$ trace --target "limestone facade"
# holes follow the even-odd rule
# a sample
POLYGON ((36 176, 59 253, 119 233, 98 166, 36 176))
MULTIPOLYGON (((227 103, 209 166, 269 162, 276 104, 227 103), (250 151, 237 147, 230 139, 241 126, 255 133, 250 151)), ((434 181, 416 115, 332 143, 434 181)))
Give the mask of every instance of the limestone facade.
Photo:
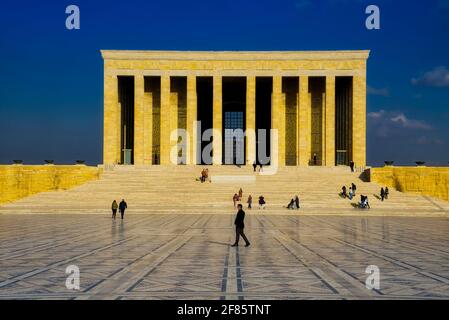
MULTIPOLYGON (((245 134, 245 164, 250 165, 257 157, 257 139, 253 134, 259 127, 258 104, 260 100, 258 86, 258 79, 269 78, 271 86, 270 130, 277 130, 277 148, 271 147, 271 157, 276 156, 279 166, 291 165, 304 166, 313 165, 332 166, 346 164, 352 159, 358 167, 366 166, 366 66, 370 51, 251 52, 129 51, 102 50, 104 65, 104 164, 124 164, 124 149, 129 149, 132 155, 130 162, 136 165, 173 164, 173 149, 179 140, 171 135, 183 128, 187 133, 185 144, 187 152, 183 156, 182 164, 200 164, 201 144, 197 142, 201 135, 195 122, 200 118, 200 93, 198 83, 198 78, 210 78, 212 94, 209 105, 211 117, 210 126, 213 131, 213 137, 217 137, 224 132, 224 111, 227 105, 223 94, 225 78, 245 78, 246 95, 243 110, 245 134), (349 97, 341 100, 337 84, 342 78, 350 80, 349 97), (132 95, 122 96, 126 86, 121 83, 123 76, 131 79, 133 84, 132 95), (341 108, 337 101, 344 101, 347 111, 343 120, 338 115, 341 108), (344 139, 343 150, 337 150, 336 138, 344 139), (134 128, 130 131, 123 128, 125 115, 128 120, 125 124, 134 128), (349 128, 343 133, 336 132, 337 128, 349 128), (337 125, 337 121, 344 121, 345 125, 337 125)), ((223 138, 212 139, 213 164, 222 164, 224 156, 223 138)))

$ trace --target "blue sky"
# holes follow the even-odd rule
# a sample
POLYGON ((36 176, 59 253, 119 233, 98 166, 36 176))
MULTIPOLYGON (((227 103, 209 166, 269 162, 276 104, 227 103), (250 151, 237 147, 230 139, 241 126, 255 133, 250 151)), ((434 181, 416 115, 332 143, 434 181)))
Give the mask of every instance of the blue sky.
POLYGON ((53 159, 59 163, 72 163, 77 159, 85 159, 91 164, 101 163, 102 159, 103 93, 101 49, 240 50, 311 50, 368 49, 373 50, 368 63, 367 136, 367 152, 368 164, 379 165, 385 160, 394 160, 399 164, 412 164, 417 160, 424 160, 431 164, 449 164, 449 0, 418 1, 390 0, 303 0, 281 1, 248 0, 242 1, 143 1, 15 1, 5 0, 0 7, 0 163, 9 163, 14 159, 22 159, 28 163, 42 163, 44 159, 53 159), (365 8, 370 4, 378 5, 381 13, 381 30, 367 30, 365 26, 365 8), (71 4, 79 5, 81 13, 81 30, 67 30, 65 8, 71 4))

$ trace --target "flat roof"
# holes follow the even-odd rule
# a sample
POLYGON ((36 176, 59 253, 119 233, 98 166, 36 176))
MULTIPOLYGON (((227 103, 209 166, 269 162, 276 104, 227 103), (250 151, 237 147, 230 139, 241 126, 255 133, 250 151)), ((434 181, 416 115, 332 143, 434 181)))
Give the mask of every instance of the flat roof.
POLYGON ((326 51, 176 51, 154 50, 100 50, 104 60, 367 60, 371 50, 348 50, 326 51))

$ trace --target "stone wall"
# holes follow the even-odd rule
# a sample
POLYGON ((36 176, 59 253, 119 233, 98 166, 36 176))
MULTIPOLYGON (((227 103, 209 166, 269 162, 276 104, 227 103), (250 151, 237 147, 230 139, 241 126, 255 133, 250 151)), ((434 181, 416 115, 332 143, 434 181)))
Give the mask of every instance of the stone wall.
POLYGON ((369 177, 370 181, 394 188, 402 192, 409 192, 436 197, 444 200, 449 201, 449 167, 427 167, 423 166, 417 167, 404 167, 387 166, 380 168, 372 168, 368 170, 369 177))
POLYGON ((10 202, 41 192, 68 189, 85 183, 91 180, 98 179, 101 171, 99 168, 82 165, 0 165, 0 204, 10 202))

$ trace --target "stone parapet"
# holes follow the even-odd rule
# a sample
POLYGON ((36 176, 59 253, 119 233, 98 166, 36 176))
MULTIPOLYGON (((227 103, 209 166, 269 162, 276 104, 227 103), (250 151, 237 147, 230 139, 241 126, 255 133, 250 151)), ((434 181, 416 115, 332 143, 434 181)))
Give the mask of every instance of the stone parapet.
POLYGON ((419 194, 431 196, 449 201, 449 167, 427 167, 423 166, 415 167, 406 167, 384 166, 386 167, 368 169, 369 181, 397 189, 399 191, 419 194))
POLYGON ((0 204, 11 202, 37 193, 49 191, 62 190, 66 190, 85 183, 91 180, 98 179, 102 170, 101 168, 82 165, 0 165, 0 204))

